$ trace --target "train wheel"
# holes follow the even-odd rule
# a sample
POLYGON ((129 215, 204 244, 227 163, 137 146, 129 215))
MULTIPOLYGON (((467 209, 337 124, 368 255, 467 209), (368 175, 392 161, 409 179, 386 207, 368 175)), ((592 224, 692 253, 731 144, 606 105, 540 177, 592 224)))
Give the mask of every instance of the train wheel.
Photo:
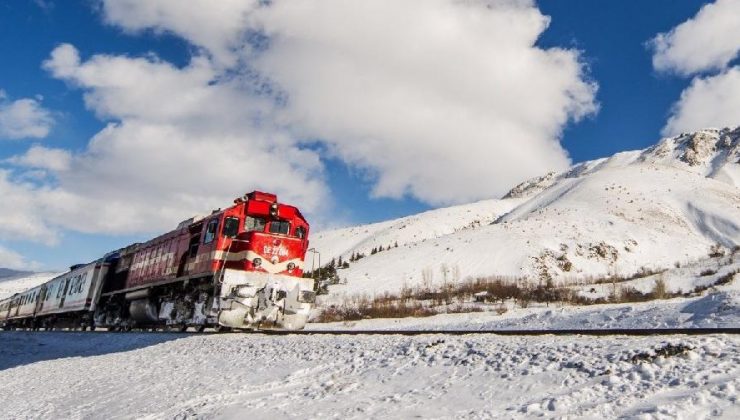
POLYGON ((202 325, 197 326, 196 328, 196 332, 200 333, 204 331, 206 327, 203 323, 202 325))
POLYGON ((186 332, 188 330, 188 326, 187 325, 183 325, 179 327, 179 332, 186 332))

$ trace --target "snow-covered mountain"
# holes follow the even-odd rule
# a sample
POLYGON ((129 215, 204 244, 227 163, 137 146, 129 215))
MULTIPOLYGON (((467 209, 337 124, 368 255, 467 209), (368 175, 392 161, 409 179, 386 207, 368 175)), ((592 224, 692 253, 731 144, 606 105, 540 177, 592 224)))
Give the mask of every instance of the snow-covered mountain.
POLYGON ((559 280, 618 274, 627 275, 645 269, 665 268, 703 258, 713 251, 726 251, 740 245, 740 127, 732 129, 708 129, 664 139, 654 146, 644 150, 619 153, 611 157, 577 164, 564 173, 550 173, 515 186, 504 198, 435 210, 391 221, 323 232, 313 235, 312 243, 321 253, 323 262, 341 256, 346 261, 354 252, 368 255, 339 271, 340 278, 347 280, 347 285, 334 288, 339 293, 377 293, 419 283, 432 275, 435 282, 460 280, 470 276, 506 275, 527 277, 534 281, 549 277, 559 280), (371 255, 371 250, 380 246, 390 249, 371 255))
POLYGON ((19 271, 3 269, 8 271, 3 271, 0 277, 0 300, 29 289, 45 282, 59 275, 60 273, 47 272, 35 273, 36 272, 19 271))

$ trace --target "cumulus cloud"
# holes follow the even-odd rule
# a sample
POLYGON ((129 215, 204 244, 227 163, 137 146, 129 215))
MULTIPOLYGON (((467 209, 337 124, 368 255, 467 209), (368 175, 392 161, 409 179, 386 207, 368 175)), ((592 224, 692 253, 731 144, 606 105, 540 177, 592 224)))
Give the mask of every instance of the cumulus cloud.
POLYGON ((55 244, 58 240, 58 234, 48 223, 45 217, 47 212, 45 206, 47 199, 48 188, 38 186, 31 183, 23 182, 13 178, 9 170, 0 169, 0 218, 0 238, 7 239, 19 239, 40 242, 48 244, 55 244))
POLYGON ((39 99, 28 98, 24 98, 11 101, 3 90, 0 90, 0 139, 44 138, 48 135, 54 122, 51 112, 42 107, 39 99))
POLYGON ((558 141, 563 126, 570 120, 576 120, 595 111, 595 84, 587 81, 577 51, 536 47, 537 39, 550 23, 530 1, 476 1, 426 0, 357 2, 299 0, 266 2, 243 1, 234 6, 230 20, 224 26, 212 26, 208 15, 185 14, 169 3, 128 1, 124 12, 114 8, 118 2, 104 2, 108 20, 130 30, 152 29, 173 32, 204 48, 214 50, 219 56, 224 46, 270 83, 285 103, 278 116, 300 137, 323 140, 333 155, 354 166, 366 169, 375 180, 374 193, 378 196, 400 197, 408 194, 432 204, 457 202, 498 195, 520 180, 553 169, 563 169, 571 162, 558 141), (192 27, 214 28, 205 34, 192 35, 192 27), (242 45, 247 34, 252 34, 252 42, 242 45))
POLYGON ((235 49, 243 44, 242 36, 246 28, 247 14, 260 4, 260 0, 189 0, 186 6, 179 0, 142 1, 138 0, 106 0, 102 2, 104 19, 109 23, 120 27, 128 31, 135 32, 151 29, 157 32, 174 33, 201 47, 220 64, 233 65, 238 59, 235 49))
POLYGON ((657 71, 672 72, 685 76, 695 76, 688 87, 683 91, 679 99, 672 107, 670 116, 663 130, 663 135, 674 135, 683 131, 691 131, 707 127, 720 127, 736 125, 740 122, 738 111, 740 102, 740 68, 731 64, 737 57, 740 50, 740 37, 734 34, 740 33, 740 0, 717 0, 716 2, 702 7, 696 16, 677 26, 667 33, 659 34, 650 42, 654 49, 653 66, 657 71))
POLYGON ((681 132, 692 131, 704 127, 725 127, 738 125, 740 121, 740 68, 734 67, 723 73, 714 76, 694 78, 689 86, 681 94, 680 98, 673 107, 671 115, 664 129, 664 135, 675 135, 681 132))
POLYGON ((172 227, 179 220, 229 203, 234 197, 252 189, 275 191, 283 201, 298 204, 306 211, 315 211, 320 204, 328 202, 321 164, 317 153, 300 147, 282 128, 260 119, 267 110, 258 98, 246 97, 240 78, 227 79, 216 73, 207 58, 195 57, 185 68, 177 68, 154 57, 127 57, 99 55, 83 60, 73 46, 65 44, 57 47, 43 65, 51 74, 82 90, 87 107, 109 124, 91 139, 86 149, 78 153, 36 146, 25 153, 6 160, 22 175, 23 169, 48 171, 54 181, 46 184, 22 183, 9 170, 2 173, 0 194, 14 197, 15 203, 3 202, 0 214, 11 215, 0 222, 0 232, 14 238, 26 232, 26 238, 51 243, 58 241, 59 232, 68 229, 89 233, 124 233, 158 231, 172 227))
POLYGON ((286 117, 302 132, 325 141, 330 150, 346 162, 365 169, 375 176, 374 193, 378 196, 400 197, 407 194, 432 204, 445 204, 496 196, 523 179, 551 170, 563 169, 571 162, 558 141, 563 126, 570 120, 576 120, 595 111, 595 84, 586 81, 577 50, 537 48, 536 41, 550 21, 528 2, 456 2, 444 0, 349 2, 348 1, 278 1, 255 12, 249 22, 269 37, 269 47, 255 57, 254 66, 287 92, 286 117))
POLYGON ((86 106, 107 124, 80 153, 37 147, 9 160, 14 170, 1 173, 0 193, 12 193, 27 220, 0 228, 0 234, 17 235, 24 225, 40 226, 40 232, 27 237, 43 241, 57 241, 60 229, 88 232, 125 233, 163 230, 193 213, 228 203, 234 195, 256 187, 268 190, 316 215, 330 203, 320 152, 370 173, 376 196, 398 197, 409 195, 436 205, 499 195, 522 179, 568 166, 570 160, 558 141, 564 125, 596 112, 596 84, 588 80, 577 50, 537 47, 537 39, 550 22, 529 0, 478 1, 424 0, 358 2, 305 0, 194 2, 185 8, 180 1, 102 1, 103 19, 130 32, 171 33, 197 47, 188 65, 179 68, 152 55, 140 57, 99 54, 83 58, 73 45, 63 44, 53 50, 43 66, 51 75, 82 91, 86 106), (24 174, 45 170, 54 181, 23 183, 24 174))
POLYGON ((723 70, 740 52, 740 15, 740 0, 717 0, 717 2, 703 6, 696 16, 682 23, 666 33, 659 34, 650 42, 654 49, 653 62, 655 69, 662 71, 673 71, 679 74, 687 75, 710 70, 723 70))
POLYGON ((6 159, 6 162, 25 167, 45 170, 58 171, 63 171, 68 170, 71 160, 71 154, 69 151, 62 149, 49 148, 38 145, 34 145, 23 154, 6 159))
POLYGON ((17 270, 26 270, 30 269, 32 270, 37 268, 38 264, 34 262, 29 261, 21 255, 15 252, 0 245, 0 267, 5 268, 17 270))

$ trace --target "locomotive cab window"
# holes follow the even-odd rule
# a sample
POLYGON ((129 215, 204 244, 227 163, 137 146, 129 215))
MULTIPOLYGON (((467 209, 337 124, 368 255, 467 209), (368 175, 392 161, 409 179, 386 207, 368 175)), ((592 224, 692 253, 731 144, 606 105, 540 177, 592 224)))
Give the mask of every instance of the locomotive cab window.
POLYGON ((215 219, 209 222, 206 228, 206 232, 205 233, 203 243, 206 244, 211 242, 215 239, 218 225, 218 221, 219 220, 215 219))
POLYGON ((222 233, 223 236, 231 238, 235 237, 238 233, 239 227, 239 219, 235 217, 227 217, 224 222, 222 233))
POLYGON ((282 234, 287 235, 290 230, 290 223, 287 221, 277 220, 273 220, 270 224, 270 230, 269 228, 270 233, 277 234, 282 234))
POLYGON ((304 227, 300 226, 295 229, 295 235, 296 237, 301 239, 305 238, 306 234, 306 230, 304 227))
POLYGON ((245 220, 245 231, 249 232, 253 231, 264 232, 266 224, 266 220, 263 218, 255 217, 251 216, 247 216, 245 220))

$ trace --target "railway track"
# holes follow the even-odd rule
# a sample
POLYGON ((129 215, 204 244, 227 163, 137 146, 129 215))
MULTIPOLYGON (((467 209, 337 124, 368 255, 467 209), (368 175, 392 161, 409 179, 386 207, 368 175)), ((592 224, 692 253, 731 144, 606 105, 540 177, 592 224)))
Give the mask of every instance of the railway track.
MULTIPOLYGON (((542 336, 547 335, 570 336, 578 335, 593 336, 650 336, 673 335, 705 335, 726 334, 735 335, 740 334, 740 328, 663 328, 641 329, 621 329, 584 329, 508 330, 307 330, 293 331, 263 330, 231 331, 226 332, 210 331, 198 332, 190 331, 186 332, 176 331, 155 331, 159 333, 190 335, 205 335, 237 333, 273 335, 279 336, 290 335, 397 335, 407 336, 430 335, 447 335, 452 336, 475 335, 524 336, 542 336)), ((32 331, 36 333, 66 333, 83 332, 78 330, 55 330, 51 331, 32 331)), ((0 335, 4 333, 25 332, 31 332, 27 330, 17 330, 15 331, 0 331, 0 335)), ((152 333, 152 331, 138 330, 133 330, 128 333, 152 333)), ((98 333, 125 334, 122 332, 94 331, 98 333)))

